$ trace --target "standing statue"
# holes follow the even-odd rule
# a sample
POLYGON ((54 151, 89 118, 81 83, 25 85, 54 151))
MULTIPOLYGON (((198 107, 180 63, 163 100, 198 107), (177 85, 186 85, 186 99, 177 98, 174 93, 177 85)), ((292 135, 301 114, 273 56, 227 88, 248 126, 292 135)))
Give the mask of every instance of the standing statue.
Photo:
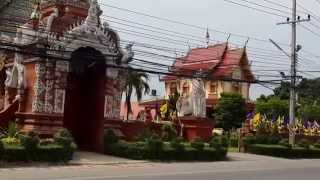
POLYGON ((188 116, 192 115, 193 109, 192 102, 192 98, 190 96, 186 95, 187 96, 181 96, 177 102, 177 107, 178 115, 179 117, 188 116))
POLYGON ((205 118, 206 116, 206 97, 205 91, 204 82, 202 79, 198 78, 192 80, 192 102, 193 112, 193 116, 198 117, 205 118))
POLYGON ((16 52, 15 55, 13 66, 11 69, 7 69, 6 72, 7 77, 5 83, 6 87, 20 89, 25 89, 26 85, 25 70, 25 68, 22 62, 23 59, 22 54, 16 52))

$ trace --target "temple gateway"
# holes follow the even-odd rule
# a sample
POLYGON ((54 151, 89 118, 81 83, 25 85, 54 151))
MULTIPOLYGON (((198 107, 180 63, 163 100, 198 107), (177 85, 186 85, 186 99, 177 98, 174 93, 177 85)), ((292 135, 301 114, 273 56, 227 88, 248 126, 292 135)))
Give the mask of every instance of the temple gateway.
POLYGON ((3 92, 3 109, 0 113, 0 126, 4 126, 9 120, 16 119, 18 124, 22 131, 37 131, 43 136, 50 136, 58 129, 64 127, 71 131, 79 148, 84 150, 103 151, 103 132, 107 120, 119 120, 121 96, 125 71, 114 67, 119 65, 124 66, 131 60, 133 54, 129 44, 126 49, 121 49, 117 32, 111 29, 106 22, 102 23, 100 16, 102 12, 96 0, 43 0, 35 6, 28 21, 18 27, 15 35, 2 35, 0 53, 1 61, 6 64, 1 71, 6 73, 2 76, 1 85, 3 92), (7 47, 4 42, 8 43, 7 47))

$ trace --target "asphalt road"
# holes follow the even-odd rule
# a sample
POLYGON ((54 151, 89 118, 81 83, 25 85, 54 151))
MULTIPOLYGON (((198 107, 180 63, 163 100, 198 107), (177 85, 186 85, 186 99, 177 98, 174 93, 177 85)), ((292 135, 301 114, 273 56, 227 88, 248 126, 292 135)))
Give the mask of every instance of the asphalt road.
POLYGON ((0 169, 0 179, 5 180, 89 180, 145 180, 149 179, 154 180, 288 180, 320 180, 320 160, 289 160, 247 155, 238 155, 236 154, 233 161, 224 162, 202 163, 135 163, 112 165, 107 165, 73 166, 47 167, 28 167, 16 168, 0 169))

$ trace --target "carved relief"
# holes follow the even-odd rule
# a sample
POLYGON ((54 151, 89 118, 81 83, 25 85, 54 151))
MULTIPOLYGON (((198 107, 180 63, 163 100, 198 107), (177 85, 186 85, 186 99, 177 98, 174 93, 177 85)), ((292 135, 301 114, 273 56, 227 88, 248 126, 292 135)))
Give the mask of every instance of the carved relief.
POLYGON ((33 102, 32 107, 32 111, 35 112, 45 112, 45 96, 46 86, 44 77, 46 72, 45 65, 42 63, 37 63, 35 66, 36 81, 34 85, 34 93, 35 93, 33 102))

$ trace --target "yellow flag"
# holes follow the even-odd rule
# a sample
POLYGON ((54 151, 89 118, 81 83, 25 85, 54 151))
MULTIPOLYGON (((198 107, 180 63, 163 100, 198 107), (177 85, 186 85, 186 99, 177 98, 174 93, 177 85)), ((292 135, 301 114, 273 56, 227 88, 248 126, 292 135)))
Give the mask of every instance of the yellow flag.
POLYGON ((253 121, 253 129, 256 129, 259 125, 261 122, 261 115, 262 114, 258 113, 254 116, 253 121))

